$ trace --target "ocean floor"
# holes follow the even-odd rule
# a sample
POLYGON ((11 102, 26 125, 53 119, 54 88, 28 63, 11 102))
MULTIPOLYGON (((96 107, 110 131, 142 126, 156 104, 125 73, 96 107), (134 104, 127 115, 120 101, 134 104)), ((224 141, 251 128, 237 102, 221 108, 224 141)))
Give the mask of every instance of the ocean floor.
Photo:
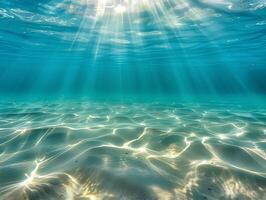
POLYGON ((65 103, 30 103, 24 104, 2 103, 0 107, 0 199, 7 200, 60 200, 66 199, 83 200, 87 199, 92 200, 139 200, 214 199, 232 199, 243 200, 266 199, 266 108, 254 108, 237 105, 209 104, 147 104, 143 103, 133 104, 82 102, 65 103))

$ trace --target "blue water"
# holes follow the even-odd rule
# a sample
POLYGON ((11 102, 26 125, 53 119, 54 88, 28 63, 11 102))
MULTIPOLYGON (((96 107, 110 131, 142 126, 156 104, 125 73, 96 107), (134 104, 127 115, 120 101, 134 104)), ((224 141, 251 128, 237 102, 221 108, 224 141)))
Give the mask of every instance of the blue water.
POLYGON ((0 199, 6 200, 35 199, 109 199, 113 200, 122 199, 152 200, 157 199, 265 199, 266 189, 266 11, 266 0, 83 0, 13 0, 0 2, 0 188, 0 199))

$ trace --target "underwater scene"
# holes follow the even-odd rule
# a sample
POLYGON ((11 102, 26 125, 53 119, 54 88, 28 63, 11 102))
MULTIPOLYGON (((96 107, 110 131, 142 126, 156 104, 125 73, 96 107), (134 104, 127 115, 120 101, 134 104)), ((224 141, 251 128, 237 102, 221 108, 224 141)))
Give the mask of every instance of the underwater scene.
POLYGON ((266 0, 37 0, 1 0, 0 5, 0 200, 266 200, 266 0))

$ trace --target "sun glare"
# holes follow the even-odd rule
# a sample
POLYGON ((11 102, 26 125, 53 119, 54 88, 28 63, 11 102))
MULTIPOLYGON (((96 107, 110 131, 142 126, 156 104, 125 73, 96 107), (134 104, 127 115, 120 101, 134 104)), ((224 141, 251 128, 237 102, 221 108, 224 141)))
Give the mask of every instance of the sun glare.
POLYGON ((115 12, 118 14, 124 14, 122 13, 126 12, 126 7, 120 4, 118 4, 115 8, 115 12))

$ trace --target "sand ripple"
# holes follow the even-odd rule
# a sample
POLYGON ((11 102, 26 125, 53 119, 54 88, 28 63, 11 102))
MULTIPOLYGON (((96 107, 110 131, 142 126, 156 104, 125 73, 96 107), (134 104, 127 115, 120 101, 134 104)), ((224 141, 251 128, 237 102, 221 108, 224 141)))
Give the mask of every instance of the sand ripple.
POLYGON ((151 104, 125 104, 85 103, 78 102, 61 104, 2 104, 0 111, 0 199, 102 199, 144 199, 257 199, 265 199, 266 187, 266 109, 260 108, 248 108, 239 106, 176 104, 171 105, 151 104))

